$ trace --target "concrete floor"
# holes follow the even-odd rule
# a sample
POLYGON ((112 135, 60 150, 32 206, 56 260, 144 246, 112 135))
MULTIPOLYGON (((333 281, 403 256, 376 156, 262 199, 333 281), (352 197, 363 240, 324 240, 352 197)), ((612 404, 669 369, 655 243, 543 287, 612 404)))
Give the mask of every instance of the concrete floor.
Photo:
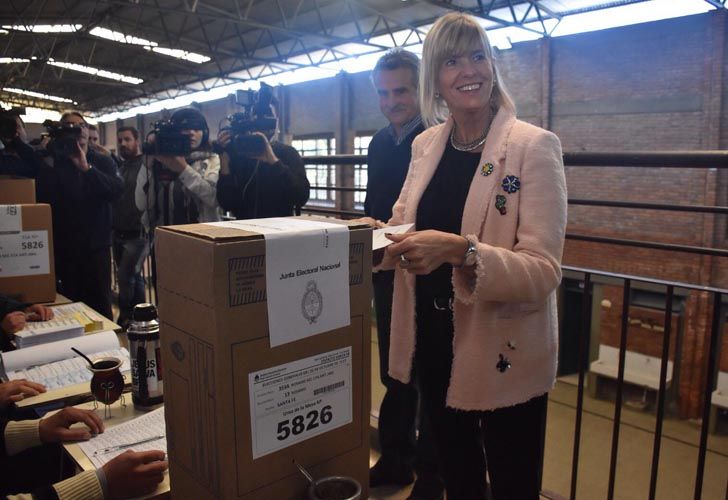
MULTIPOLYGON (((558 382, 549 399, 543 478, 543 492, 555 493, 552 498, 569 497, 571 477, 577 389, 572 380, 567 378, 558 382)), ((602 500, 607 498, 614 409, 613 402, 593 399, 585 393, 577 488, 577 500, 602 500)), ((654 437, 655 415, 649 412, 635 411, 623 405, 614 498, 620 500, 643 500, 648 498, 654 437)), ((700 426, 694 422, 667 418, 664 420, 656 498, 668 500, 694 499, 695 478, 697 467, 700 426)), ((728 434, 709 436, 706 458, 702 500, 728 500, 728 434)), ((379 380, 378 347, 373 333, 372 358, 372 423, 376 426, 376 417, 384 392, 379 380)), ((379 488, 372 490, 370 498, 376 500, 404 500, 410 489, 402 490, 379 488)), ((373 448, 371 463, 376 461, 378 454, 373 448)))

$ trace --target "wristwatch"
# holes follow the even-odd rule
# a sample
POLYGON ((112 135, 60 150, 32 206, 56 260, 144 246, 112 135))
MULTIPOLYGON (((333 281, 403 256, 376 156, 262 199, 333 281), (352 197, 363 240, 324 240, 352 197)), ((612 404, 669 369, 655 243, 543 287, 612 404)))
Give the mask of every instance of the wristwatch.
POLYGON ((463 266, 472 266, 476 264, 477 256, 477 249, 476 242, 470 238, 465 238, 468 242, 468 246, 465 252, 464 257, 463 266))

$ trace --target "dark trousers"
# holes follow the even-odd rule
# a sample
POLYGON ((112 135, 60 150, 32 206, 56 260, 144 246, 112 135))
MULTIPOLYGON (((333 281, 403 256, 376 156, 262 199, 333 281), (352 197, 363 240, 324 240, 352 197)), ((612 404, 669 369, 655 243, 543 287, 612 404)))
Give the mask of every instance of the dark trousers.
MULTIPOLYGON (((486 460, 494 500, 539 500, 541 463, 547 395, 539 396, 519 405, 488 411, 461 411, 446 407, 446 397, 451 371, 453 355, 453 333, 452 312, 448 309, 441 311, 434 308, 431 299, 417 304, 417 339, 415 361, 422 403, 429 415, 438 448, 448 498, 460 500, 482 500, 486 498, 486 460)), ((500 372, 494 366, 484 363, 482 377, 498 377, 500 372)))
POLYGON ((373 284, 380 363, 380 379, 386 390, 380 409, 378 429, 382 458, 386 461, 406 464, 414 467, 419 477, 438 475, 437 464, 437 453, 426 412, 420 408, 418 426, 418 392, 415 383, 404 384, 388 376, 390 332, 394 271, 385 271, 373 274, 373 284), (419 438, 415 438, 415 429, 419 427, 419 438))
POLYGON ((141 273, 143 263, 148 254, 148 246, 147 241, 143 236, 129 237, 114 231, 112 250, 117 269, 117 279, 119 290, 118 300, 120 313, 117 322, 123 326, 130 320, 133 307, 137 304, 145 302, 145 283, 141 273))
POLYGON ((104 247, 91 251, 82 252, 62 250, 56 252, 56 275, 59 282, 58 291, 72 301, 81 301, 109 319, 113 321, 111 302, 111 259, 109 247, 104 247))

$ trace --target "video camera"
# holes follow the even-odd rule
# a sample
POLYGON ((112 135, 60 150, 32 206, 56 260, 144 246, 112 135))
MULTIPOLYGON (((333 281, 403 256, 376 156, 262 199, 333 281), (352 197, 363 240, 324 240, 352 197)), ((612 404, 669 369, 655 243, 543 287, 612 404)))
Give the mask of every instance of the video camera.
POLYGON ((191 152, 190 137, 181 133, 184 129, 181 125, 170 120, 161 120, 156 122, 152 126, 153 130, 146 136, 154 135, 154 141, 146 140, 142 145, 142 153, 148 155, 188 156, 191 152))
POLYGON ((231 131, 231 141, 227 149, 233 153, 245 156, 257 156, 265 152, 266 142, 264 138, 251 133, 254 132, 267 132, 276 129, 277 121, 271 110, 271 103, 273 99, 273 87, 262 82, 259 92, 251 90, 244 91, 239 89, 236 93, 236 103, 242 106, 244 111, 230 115, 227 119, 231 125, 222 129, 231 131))
POLYGON ((73 155, 78 149, 78 141, 82 134, 83 128, 79 125, 49 120, 45 120, 42 125, 46 128, 48 135, 51 140, 48 144, 47 149, 56 156, 63 157, 67 157, 73 155))
POLYGON ((17 117, 25 114, 25 108, 17 108, 15 107, 10 110, 0 109, 0 140, 7 141, 13 140, 17 134, 17 117))

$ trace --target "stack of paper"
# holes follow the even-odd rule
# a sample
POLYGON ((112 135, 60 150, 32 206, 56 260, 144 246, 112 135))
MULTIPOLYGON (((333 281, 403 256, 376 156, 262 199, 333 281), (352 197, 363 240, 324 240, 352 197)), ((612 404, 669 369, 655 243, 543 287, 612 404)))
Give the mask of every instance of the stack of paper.
POLYGON ((76 348, 90 357, 93 361, 105 357, 115 357, 122 360, 121 372, 125 372, 130 370, 129 352, 120 346, 117 336, 113 331, 99 333, 8 352, 0 354, 6 379, 10 380, 21 379, 27 379, 45 385, 47 389, 56 389, 76 384, 90 381, 93 374, 88 368, 88 363, 73 352, 70 347, 76 348))
POLYGON ((84 335, 84 325, 74 318, 67 318, 61 317, 46 321, 32 322, 27 322, 24 329, 14 334, 17 348, 25 348, 45 343, 59 341, 77 337, 84 335))
POLYGON ((91 332, 103 329, 104 319, 101 315, 83 303, 77 302, 74 303, 52 306, 55 318, 74 319, 84 326, 84 332, 91 332))

